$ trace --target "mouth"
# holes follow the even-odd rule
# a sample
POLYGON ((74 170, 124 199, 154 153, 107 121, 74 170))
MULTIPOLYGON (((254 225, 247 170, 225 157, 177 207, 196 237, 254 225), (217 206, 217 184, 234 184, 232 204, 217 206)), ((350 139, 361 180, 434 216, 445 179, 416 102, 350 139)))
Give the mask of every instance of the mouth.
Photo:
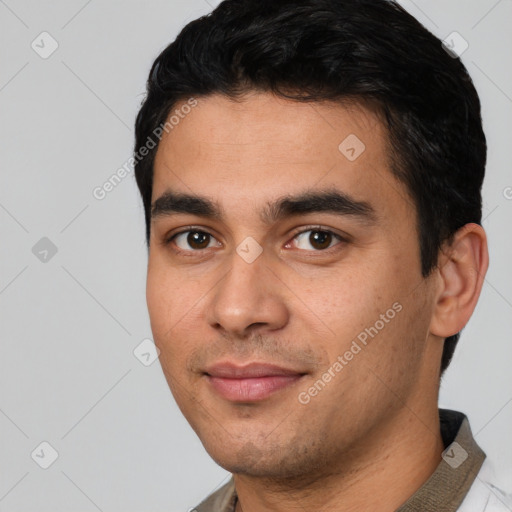
POLYGON ((205 370, 204 375, 215 392, 228 401, 243 403, 255 402, 263 400, 276 393, 298 382, 307 373, 270 364, 260 363, 252 363, 245 365, 239 365, 229 362, 214 364, 205 370))

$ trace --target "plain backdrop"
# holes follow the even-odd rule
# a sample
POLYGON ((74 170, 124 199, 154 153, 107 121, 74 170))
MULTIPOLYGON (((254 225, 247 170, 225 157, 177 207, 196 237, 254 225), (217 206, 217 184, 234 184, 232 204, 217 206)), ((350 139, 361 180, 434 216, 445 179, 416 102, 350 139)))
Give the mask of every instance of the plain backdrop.
MULTIPOLYGON (((143 340, 152 338, 145 303, 146 252, 142 209, 132 172, 100 201, 92 193, 127 161, 132 152, 134 119, 143 97, 146 78, 153 60, 186 23, 212 10, 212 0, 156 0, 149 2, 130 0, 60 0, 46 1, 0 0, 0 313, 1 317, 0 400, 0 511, 46 512, 81 511, 186 511, 226 480, 228 474, 211 460, 175 404, 157 360, 147 367, 133 353, 143 340)), ((464 331, 453 362, 442 382, 441 404, 467 413, 477 440, 496 467, 496 484, 512 492, 512 343, 512 278, 509 266, 512 259, 512 176, 510 171, 512 111, 512 2, 508 0, 404 0, 403 5, 442 40, 456 31, 458 44, 469 44, 462 57, 481 96, 489 153, 484 191, 484 223, 489 239, 491 263, 477 311, 464 331)))

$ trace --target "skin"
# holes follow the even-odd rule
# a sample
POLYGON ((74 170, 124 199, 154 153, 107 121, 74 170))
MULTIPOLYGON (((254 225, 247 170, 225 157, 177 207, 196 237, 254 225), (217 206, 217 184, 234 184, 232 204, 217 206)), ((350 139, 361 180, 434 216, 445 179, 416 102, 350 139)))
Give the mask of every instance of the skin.
POLYGON ((220 205, 225 216, 221 221, 189 213, 156 215, 152 220, 147 285, 147 300, 155 342, 161 351, 160 363, 179 407, 213 459, 234 475, 239 501, 237 508, 247 512, 309 510, 395 510, 426 481, 441 460, 442 447, 437 406, 440 363, 444 338, 459 331, 468 320, 476 304, 488 262, 485 236, 482 227, 469 223, 441 253, 438 266, 427 279, 422 277, 414 204, 404 185, 391 174, 385 130, 376 111, 358 104, 300 103, 253 91, 237 102, 217 94, 206 97, 160 141, 154 167, 153 203, 168 190, 207 197, 220 205), (228 401, 213 390, 203 372, 207 365, 223 360, 244 364, 253 361, 275 363, 304 373, 298 381, 254 404, 228 401), (371 205, 376 217, 369 223, 354 216, 317 212, 285 218, 267 226, 259 216, 267 204, 285 195, 333 188, 371 205), (298 394, 308 390, 350 347, 357 335, 374 324, 397 302, 402 308, 306 405, 299 402, 298 394), (351 162, 337 148, 349 134, 356 134, 367 149, 351 162), (235 250, 250 235, 263 250, 256 260, 249 264, 235 250), (310 237, 317 225, 347 239, 343 242, 333 235, 328 249, 319 248, 310 237), (188 229, 209 233, 205 246, 189 245, 186 234, 169 241, 172 235, 188 229))

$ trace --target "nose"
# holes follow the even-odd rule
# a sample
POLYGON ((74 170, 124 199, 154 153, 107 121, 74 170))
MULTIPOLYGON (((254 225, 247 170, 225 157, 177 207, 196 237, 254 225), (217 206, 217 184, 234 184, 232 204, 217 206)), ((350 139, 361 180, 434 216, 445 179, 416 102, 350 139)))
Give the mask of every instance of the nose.
POLYGON ((238 253, 234 252, 230 262, 230 269, 218 283, 210 297, 207 315, 209 324, 215 329, 234 337, 242 338, 250 336, 253 331, 272 331, 284 327, 288 322, 289 314, 284 293, 286 288, 269 266, 264 251, 255 261, 249 262, 245 261, 238 253))

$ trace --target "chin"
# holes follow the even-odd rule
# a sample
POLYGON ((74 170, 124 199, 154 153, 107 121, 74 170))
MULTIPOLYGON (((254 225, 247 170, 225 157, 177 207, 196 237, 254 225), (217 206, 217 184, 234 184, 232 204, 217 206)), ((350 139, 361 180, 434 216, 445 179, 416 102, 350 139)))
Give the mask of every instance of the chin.
POLYGON ((223 468, 233 474, 275 480, 290 479, 303 485, 308 480, 316 480, 315 475, 325 471, 328 454, 324 444, 318 440, 313 440, 303 436, 300 440, 292 436, 288 439, 278 438, 271 439, 267 437, 261 436, 258 441, 252 440, 246 435, 243 439, 232 437, 224 431, 222 435, 217 432, 218 435, 201 438, 204 447, 214 461, 223 468))

